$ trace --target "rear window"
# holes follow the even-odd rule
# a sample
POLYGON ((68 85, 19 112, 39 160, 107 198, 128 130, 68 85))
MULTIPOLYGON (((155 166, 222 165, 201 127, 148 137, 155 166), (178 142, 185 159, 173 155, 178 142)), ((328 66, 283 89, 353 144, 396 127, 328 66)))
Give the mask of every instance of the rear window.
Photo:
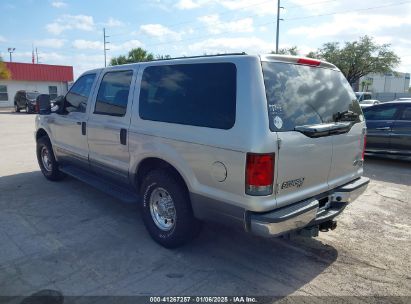
POLYGON ((236 101, 236 66, 232 63, 210 63, 208 64, 188 64, 155 66, 147 67, 143 73, 140 96, 139 110, 141 119, 188 125, 224 129, 231 129, 235 123, 236 101))
POLYGON ((355 95, 346 79, 341 72, 329 69, 284 63, 270 62, 262 62, 268 106, 270 131, 292 131, 297 126, 320 124, 341 121, 341 113, 352 113, 349 119, 351 122, 355 116, 354 122, 360 121, 361 109, 355 95))
POLYGON ((41 93, 36 93, 28 92, 26 95, 27 98, 33 100, 31 99, 36 99, 40 94, 41 93))

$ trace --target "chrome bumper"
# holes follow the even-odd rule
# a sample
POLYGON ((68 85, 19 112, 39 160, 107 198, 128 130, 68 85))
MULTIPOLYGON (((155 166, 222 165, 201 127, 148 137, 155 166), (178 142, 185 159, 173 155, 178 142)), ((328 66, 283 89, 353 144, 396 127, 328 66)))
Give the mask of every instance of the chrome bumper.
POLYGON ((312 199, 304 201, 266 213, 250 213, 247 217, 248 224, 247 226, 250 231, 260 236, 269 237, 278 236, 304 228, 316 225, 334 218, 342 212, 346 206, 360 196, 366 189, 370 180, 364 176, 360 178, 333 190, 326 194, 329 198, 329 202, 320 208, 320 203, 318 199, 312 199))

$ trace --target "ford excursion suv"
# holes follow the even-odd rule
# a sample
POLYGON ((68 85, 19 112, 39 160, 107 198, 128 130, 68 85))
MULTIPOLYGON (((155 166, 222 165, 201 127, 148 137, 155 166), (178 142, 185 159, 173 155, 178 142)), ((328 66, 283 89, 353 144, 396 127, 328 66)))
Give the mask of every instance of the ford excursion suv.
POLYGON ((97 69, 84 73, 74 84, 65 97, 51 111, 49 99, 40 97, 40 114, 36 119, 37 158, 42 172, 48 180, 58 181, 68 174, 124 201, 139 203, 145 226, 154 240, 168 248, 176 247, 190 240, 198 232, 200 220, 210 220, 240 227, 246 231, 262 236, 278 236, 296 233, 312 236, 336 227, 335 218, 366 189, 369 179, 362 177, 366 130, 363 114, 353 91, 341 72, 332 64, 307 58, 274 55, 254 56, 242 54, 206 56, 155 61, 97 69))

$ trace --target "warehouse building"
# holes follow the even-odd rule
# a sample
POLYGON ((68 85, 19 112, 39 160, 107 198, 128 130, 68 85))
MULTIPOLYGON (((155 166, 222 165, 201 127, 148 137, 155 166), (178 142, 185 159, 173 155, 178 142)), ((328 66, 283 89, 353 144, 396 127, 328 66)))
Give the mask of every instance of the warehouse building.
POLYGON ((18 90, 35 91, 45 94, 50 94, 52 100, 59 95, 64 95, 68 89, 68 83, 73 81, 73 66, 66 66, 24 63, 6 62, 4 63, 11 73, 11 78, 7 80, 0 79, 0 107, 14 107, 14 96, 18 90))

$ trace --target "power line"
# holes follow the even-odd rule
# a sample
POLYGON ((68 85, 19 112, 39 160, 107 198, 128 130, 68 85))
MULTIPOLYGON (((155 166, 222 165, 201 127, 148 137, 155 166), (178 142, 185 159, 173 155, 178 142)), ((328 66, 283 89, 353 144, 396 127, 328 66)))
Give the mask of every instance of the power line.
MULTIPOLYGON (((360 9, 345 11, 335 12, 326 14, 314 15, 298 17, 298 19, 305 19, 323 16, 327 16, 340 14, 348 12, 357 11, 363 11, 368 10, 388 7, 402 5, 407 3, 411 3, 411 1, 405 1, 397 3, 393 3, 386 5, 377 6, 360 9)), ((146 45, 146 47, 151 47, 161 45, 169 44, 171 43, 178 44, 189 41, 198 40, 224 34, 231 33, 231 31, 225 31, 218 33, 209 35, 205 35, 201 36, 177 41, 172 41, 174 42, 169 41, 153 44, 146 45)), ((272 22, 266 22, 268 23, 256 24, 256 26, 262 26, 272 24, 272 22)), ((292 20, 297 20, 297 18, 293 18, 292 20)), ((289 19, 284 20, 287 21, 291 19, 289 19)))
POLYGON ((342 14, 351 12, 355 12, 371 10, 382 8, 397 6, 409 3, 411 3, 411 1, 403 1, 401 2, 388 4, 386 5, 382 5, 378 6, 370 7, 359 9, 348 10, 330 13, 321 14, 304 16, 287 19, 286 20, 286 21, 290 21, 307 19, 317 17, 329 16, 334 15, 342 14))
MULTIPOLYGON (((220 16, 225 15, 232 13, 252 7, 256 7, 268 3, 272 3, 272 0, 267 1, 259 2, 255 4, 245 6, 234 9, 230 9, 214 13, 212 14, 220 16)), ((178 27, 182 25, 193 23, 197 23, 198 21, 197 19, 204 16, 204 14, 196 16, 193 20, 189 21, 185 21, 172 24, 168 24, 164 25, 166 27, 170 29, 178 27)), ((257 16, 261 16, 261 13, 255 13, 257 14, 249 15, 245 16, 228 20, 229 22, 236 21, 246 18, 256 17, 257 16)), ((317 5, 326 3, 337 2, 341 0, 325 0, 308 3, 306 4, 313 5, 317 5)), ((122 32, 120 33, 111 34, 111 37, 118 37, 123 36, 130 35, 130 32, 122 32)), ((287 8, 294 8, 298 7, 301 8, 301 5, 287 5, 287 8)), ((226 23, 227 21, 222 21, 212 24, 217 25, 226 23)), ((199 26, 192 28, 193 30, 205 27, 203 26, 199 26)), ((146 33, 140 33, 143 35, 148 36, 146 33)), ((118 40, 114 42, 120 42, 118 40)))

